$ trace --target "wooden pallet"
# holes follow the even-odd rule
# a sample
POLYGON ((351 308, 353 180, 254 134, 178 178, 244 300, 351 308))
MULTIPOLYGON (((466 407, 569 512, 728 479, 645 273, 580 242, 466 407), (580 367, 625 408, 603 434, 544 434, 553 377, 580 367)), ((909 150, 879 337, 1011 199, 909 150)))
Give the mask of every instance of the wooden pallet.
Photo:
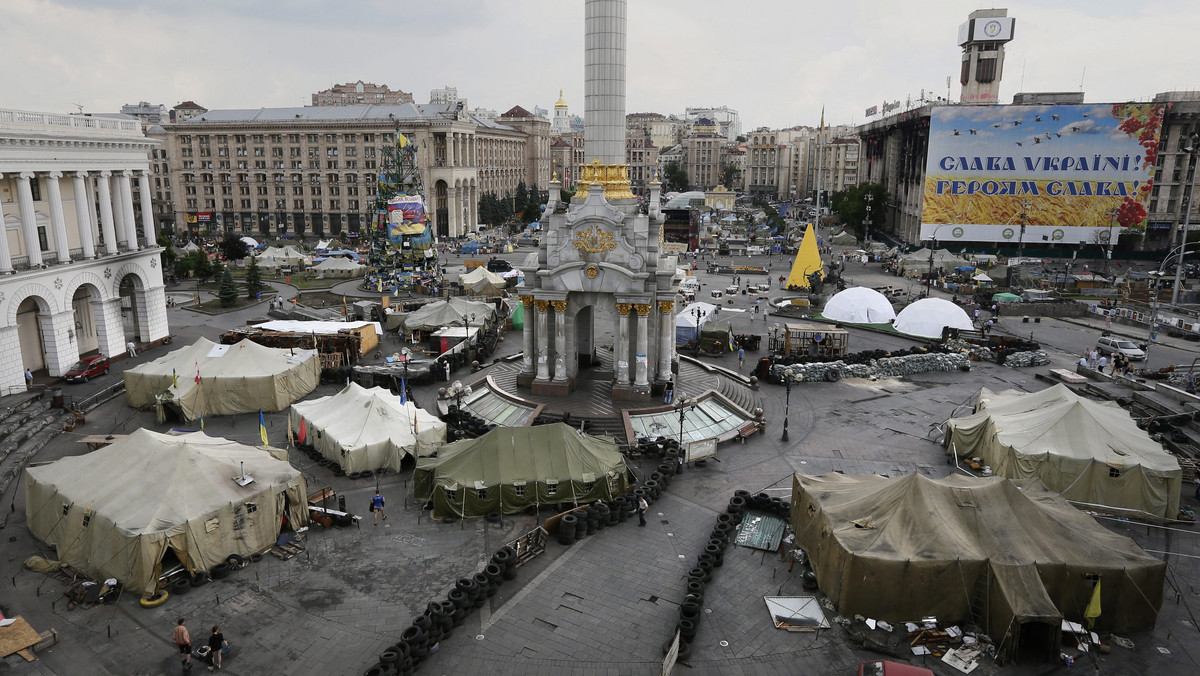
POLYGON ((1200 462, 1194 459, 1179 457, 1178 459, 1182 472, 1182 482, 1189 485, 1197 475, 1197 472, 1200 467, 1200 462))
POLYGON ((304 547, 296 543, 284 543, 286 544, 274 546, 268 551, 274 556, 282 560, 287 560, 305 551, 304 547))

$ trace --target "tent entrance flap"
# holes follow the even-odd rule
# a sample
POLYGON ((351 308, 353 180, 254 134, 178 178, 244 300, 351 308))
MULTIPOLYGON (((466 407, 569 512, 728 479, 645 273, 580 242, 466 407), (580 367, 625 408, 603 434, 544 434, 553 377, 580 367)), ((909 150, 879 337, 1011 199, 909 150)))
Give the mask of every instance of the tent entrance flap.
POLYGON ((1036 656, 1043 661, 1059 648, 1059 632, 1062 616, 1048 594, 1044 583, 1036 566, 1006 565, 993 562, 990 568, 993 582, 992 595, 988 610, 989 628, 995 635, 1000 627, 1011 626, 1012 646, 1002 646, 1017 655, 1040 653, 1036 656), (1030 646, 1023 645, 1028 639, 1030 646))

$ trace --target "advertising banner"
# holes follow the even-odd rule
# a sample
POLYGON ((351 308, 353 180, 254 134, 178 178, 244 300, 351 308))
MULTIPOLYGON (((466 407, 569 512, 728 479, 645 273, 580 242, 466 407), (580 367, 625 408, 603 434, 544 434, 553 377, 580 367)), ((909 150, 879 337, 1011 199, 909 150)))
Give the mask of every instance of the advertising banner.
POLYGON ((423 199, 418 195, 398 195, 388 199, 388 233, 389 241, 393 244, 400 244, 405 236, 419 235, 425 233, 426 214, 423 199))
POLYGON ((1098 104, 1094 105, 992 106, 945 106, 932 109, 920 236, 922 240, 1022 243, 1114 244, 1123 228, 1143 228, 1147 217, 1146 201, 1151 192, 1165 106, 1152 104, 1098 104))

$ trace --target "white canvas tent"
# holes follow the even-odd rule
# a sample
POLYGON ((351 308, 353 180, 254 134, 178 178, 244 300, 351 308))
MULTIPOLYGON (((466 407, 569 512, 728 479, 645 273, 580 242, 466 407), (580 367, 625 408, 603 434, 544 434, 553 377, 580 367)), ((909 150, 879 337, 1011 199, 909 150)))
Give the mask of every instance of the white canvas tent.
MULTIPOLYGON (((903 255, 900 259, 900 266, 906 276, 913 277, 918 276, 929 271, 930 267, 930 249, 922 248, 903 255)), ((957 267, 966 265, 967 261, 947 249, 935 249, 932 255, 932 270, 937 271, 950 271, 957 267)))
POLYGON ((874 289, 863 287, 851 287, 836 294, 829 299, 822 311, 822 316, 828 319, 851 323, 886 323, 896 319, 896 314, 888 298, 874 289))
POLYGON ((338 277, 356 277, 365 275, 366 266, 343 257, 333 257, 325 260, 314 266, 312 269, 317 272, 327 276, 338 277))
POLYGON ((1160 519, 1177 517, 1182 473, 1178 460, 1138 427, 1128 412, 1113 403, 1087 400, 1060 384, 1035 393, 981 391, 974 414, 948 420, 945 442, 950 452, 965 457, 980 457, 997 475, 1014 479, 1038 477, 1048 488, 1071 500, 1089 506, 1104 506, 1120 513, 1160 519))
POLYGON ((139 407, 168 402, 178 407, 186 420, 196 420, 202 415, 224 415, 259 411, 281 411, 314 390, 319 381, 321 366, 316 350, 266 347, 245 339, 234 345, 220 345, 201 337, 196 343, 124 372, 127 400, 130 406, 139 407))
POLYGON ((263 250, 258 256, 258 262, 259 266, 276 267, 280 266, 297 267, 304 267, 310 263, 311 259, 298 249, 289 246, 287 247, 269 247, 263 250))
POLYGON ((338 462, 346 473, 388 469, 399 472, 405 456, 429 456, 446 440, 446 424, 433 415, 416 406, 411 400, 401 403, 401 397, 383 388, 363 388, 354 382, 336 394, 294 404, 290 407, 293 430, 304 429, 305 439, 301 442, 311 444, 326 458, 338 462))
POLYGON ((207 571, 233 554, 246 556, 264 551, 275 544, 285 516, 291 529, 307 525, 306 486, 302 474, 288 463, 286 450, 257 448, 198 432, 175 436, 139 429, 118 442, 85 455, 69 457, 25 470, 28 527, 35 537, 56 549, 58 558, 96 578, 115 577, 131 590, 147 594, 155 590, 163 565, 177 562, 190 572, 207 571), (244 486, 234 479, 245 475, 254 479, 244 486))
POLYGON ((429 303, 405 317, 404 328, 408 331, 433 331, 445 326, 462 325, 465 318, 475 315, 471 326, 482 326, 491 322, 495 314, 495 309, 492 304, 457 298, 451 298, 446 300, 429 303))
POLYGON ((502 294, 507 285, 506 279, 489 271, 485 267, 481 266, 459 276, 458 282, 464 290, 475 296, 493 296, 502 294))
POLYGON ((945 327, 969 330, 974 329, 971 319, 963 309, 948 300, 937 298, 926 298, 917 301, 904 308, 897 315, 893 324, 894 328, 901 333, 930 338, 940 338, 945 327))
POLYGON ((705 323, 714 317, 717 309, 715 305, 703 302, 696 302, 688 305, 680 311, 676 317, 676 344, 688 344, 696 342, 700 336, 700 331, 705 323))

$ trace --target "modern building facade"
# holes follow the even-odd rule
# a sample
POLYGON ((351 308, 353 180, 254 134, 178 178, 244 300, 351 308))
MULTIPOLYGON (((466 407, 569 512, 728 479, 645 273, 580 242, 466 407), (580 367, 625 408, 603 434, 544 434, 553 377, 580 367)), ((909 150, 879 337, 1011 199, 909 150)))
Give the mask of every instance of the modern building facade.
POLYGON ((180 228, 244 233, 248 235, 339 236, 355 239, 374 220, 379 174, 384 168, 384 150, 396 143, 398 133, 420 148, 417 156, 435 237, 462 237, 478 223, 478 201, 485 192, 513 193, 519 183, 549 180, 548 120, 529 125, 542 130, 529 133, 509 125, 473 117, 456 104, 407 104, 394 106, 353 106, 212 110, 180 123, 153 128, 148 133, 162 138, 154 171, 154 198, 161 212, 180 228))
POLYGON ((524 181, 530 190, 535 186, 540 190, 545 190, 551 178, 550 145, 551 123, 546 117, 532 113, 520 106, 515 106, 497 118, 499 124, 514 128, 525 135, 524 154, 524 181))
POLYGON ((729 142, 735 142, 742 133, 742 128, 739 112, 726 106, 718 107, 686 107, 685 112, 685 119, 690 123, 695 123, 703 119, 716 124, 717 132, 729 142))
POLYGON ((63 375, 81 356, 97 352, 112 357, 125 354, 127 342, 155 343, 168 335, 164 287, 154 224, 149 209, 140 209, 134 194, 151 194, 148 157, 156 142, 146 137, 137 120, 0 110, 0 254, 0 394, 25 390, 24 370, 45 371, 51 376, 63 375))
POLYGON ((392 90, 386 85, 378 85, 360 80, 352 83, 336 84, 329 88, 312 94, 312 106, 341 106, 374 104, 379 105, 394 105, 414 102, 412 94, 401 90, 392 90))

